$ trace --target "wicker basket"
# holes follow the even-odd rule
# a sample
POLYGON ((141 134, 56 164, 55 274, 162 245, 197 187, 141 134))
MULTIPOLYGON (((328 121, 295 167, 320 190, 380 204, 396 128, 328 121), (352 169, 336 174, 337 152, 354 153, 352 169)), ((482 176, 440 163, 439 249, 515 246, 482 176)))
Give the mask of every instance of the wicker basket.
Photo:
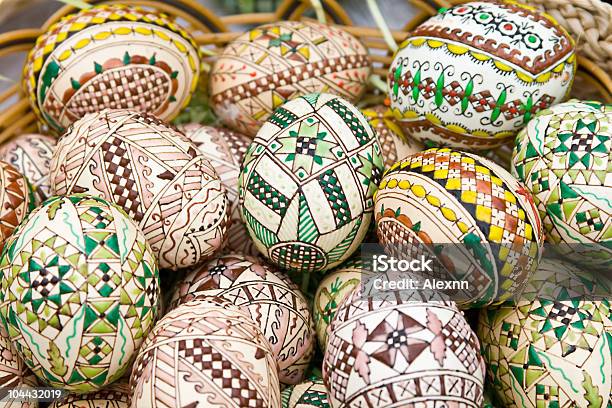
MULTIPOLYGON (((241 33, 233 28, 237 26, 254 25, 284 20, 300 20, 313 8, 309 0, 283 0, 274 13, 253 13, 236 15, 218 16, 194 0, 87 0, 91 4, 114 3, 128 4, 156 8, 174 17, 189 29, 199 44, 215 53, 241 33)), ((612 83, 610 68, 612 57, 608 35, 604 33, 599 36, 585 33, 594 27, 582 27, 579 19, 569 17, 560 21, 577 37, 586 38, 586 42, 578 42, 581 52, 578 60, 579 67, 573 96, 584 99, 595 99, 612 103, 612 83), (600 36, 602 51, 594 44, 600 36)), ((385 78, 393 56, 379 28, 354 26, 348 14, 337 0, 320 0, 328 22, 340 25, 347 31, 358 37, 370 49, 374 67, 373 73, 385 78)), ((0 94, 0 105, 8 106, 0 114, 0 143, 20 134, 39 130, 36 119, 18 84, 14 84, 6 91, 0 94)), ((48 19, 43 27, 14 31, 0 35, 0 58, 29 51, 33 46, 38 36, 61 17, 76 11, 75 7, 65 6, 48 19)), ((441 8, 462 2, 461 0, 410 0, 418 11, 402 30, 389 32, 395 41, 400 42, 408 36, 408 32, 441 8)), ((558 18, 563 9, 558 5, 576 3, 602 13, 609 24, 612 8, 599 0, 528 0, 539 7, 551 4, 558 7, 554 10, 558 18)), ((369 99, 379 101, 383 97, 373 86, 369 96, 380 95, 369 99)), ((580 6, 565 8, 575 15, 580 6)), ((209 57, 209 64, 214 57, 209 57)), ((606 25, 605 30, 612 29, 606 25)))

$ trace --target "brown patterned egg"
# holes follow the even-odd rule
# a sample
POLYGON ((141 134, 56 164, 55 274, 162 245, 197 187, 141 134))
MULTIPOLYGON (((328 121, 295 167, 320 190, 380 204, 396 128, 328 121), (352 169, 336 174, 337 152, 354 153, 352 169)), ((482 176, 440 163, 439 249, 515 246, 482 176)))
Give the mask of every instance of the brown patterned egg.
POLYGON ((222 184, 225 188, 231 208, 231 224, 228 230, 226 244, 224 248, 225 254, 234 252, 254 256, 259 254, 248 234, 246 229, 240 217, 238 205, 238 179, 241 164, 247 149, 251 142, 250 138, 242 134, 223 128, 193 124, 178 127, 198 148, 199 152, 208 159, 219 176, 222 184))
POLYGON ((49 174, 51 158, 55 147, 57 143, 57 139, 53 137, 40 134, 24 134, 13 138, 0 146, 0 159, 12 165, 29 180, 39 201, 43 201, 50 196, 49 174))
MULTIPOLYGON (((30 388, 37 386, 36 378, 27 367, 19 356, 17 352, 9 339, 6 328, 0 323, 0 387, 8 389, 22 389, 25 391, 30 388)), ((7 396, 0 400, 0 407, 5 408, 37 408, 39 405, 37 400, 29 398, 21 399, 21 400, 7 396)))
POLYGON ((307 300, 294 283, 284 274, 279 271, 260 263, 256 258, 234 254, 221 257, 202 266, 189 273, 179 285, 170 304, 180 304, 202 295, 217 296, 228 300, 247 311, 260 328, 270 343, 280 371, 280 381, 286 384, 296 384, 303 380, 313 354, 315 340, 313 322, 307 300))
POLYGON ((311 22, 282 21, 259 26, 243 34, 227 45, 212 68, 210 82, 211 107, 226 126, 252 137, 277 108, 285 102, 298 96, 319 92, 335 94, 355 103, 365 91, 371 68, 367 50, 357 38, 337 27, 311 22))
POLYGON ((161 319, 140 349, 130 381, 132 401, 130 407, 209 407, 242 408, 247 407, 280 408, 281 404, 277 366, 269 343, 262 332, 249 315, 227 301, 214 297, 204 297, 181 305, 161 319))
POLYGON ((425 146, 419 142, 406 136, 402 130, 396 123, 392 111, 383 105, 378 105, 373 107, 360 110, 364 115, 374 130, 378 138, 381 148, 381 152, 383 159, 384 167, 388 168, 398 161, 414 153, 424 150, 425 146))
POLYGON ((229 215, 229 206, 225 191, 212 165, 183 134, 151 115, 125 110, 105 110, 99 113, 87 115, 75 123, 59 141, 52 160, 50 178, 53 193, 60 195, 85 192, 105 198, 121 206, 141 227, 158 260, 160 268, 175 269, 197 265, 209 258, 221 249, 228 225, 229 215))
POLYGON ((27 215, 36 205, 32 187, 26 178, 13 166, 0 160, 0 250, 3 248, 5 240, 12 234, 15 229, 27 215))
POLYGON ((50 27, 38 40, 28 57, 24 68, 23 87, 38 118, 58 132, 62 132, 73 122, 87 114, 107 108, 136 110, 153 114, 165 120, 172 120, 188 102, 198 83, 200 70, 198 46, 190 35, 167 16, 154 10, 116 5, 100 5, 69 15, 50 27))
POLYGON ((49 408, 129 408, 130 404, 130 400, 129 385, 125 382, 117 382, 99 391, 86 394, 70 394, 62 399, 51 404, 49 408))

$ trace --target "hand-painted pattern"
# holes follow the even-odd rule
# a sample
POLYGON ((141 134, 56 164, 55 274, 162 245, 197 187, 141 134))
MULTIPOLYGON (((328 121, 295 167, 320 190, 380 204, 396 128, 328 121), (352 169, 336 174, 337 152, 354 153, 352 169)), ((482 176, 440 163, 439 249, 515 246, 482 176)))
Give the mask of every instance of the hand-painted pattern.
POLYGON ((379 144, 364 116, 348 102, 329 94, 311 94, 293 100, 278 108, 261 129, 246 153, 239 182, 239 197, 241 205, 241 215, 258 250, 283 269, 306 272, 331 269, 350 257, 365 237, 370 223, 373 205, 372 197, 383 170, 379 144))
POLYGON ((512 138, 537 112, 562 101, 567 95, 572 84, 576 66, 573 40, 551 17, 539 13, 531 8, 514 3, 497 1, 476 1, 466 4, 458 5, 428 20, 417 28, 402 45, 389 70, 389 92, 393 113, 406 134, 429 144, 476 150, 490 149, 500 145, 512 138))
MULTIPOLYGON (((0 387, 7 389, 27 389, 38 386, 36 378, 27 367, 19 356, 15 348, 10 341, 8 333, 4 325, 0 324, 0 387)), ((32 398, 18 399, 10 399, 8 396, 0 400, 0 406, 3 408, 38 408, 38 401, 32 398)))
POLYGON ((120 208, 101 199, 83 195, 53 197, 31 213, 6 243, 0 263, 0 275, 2 282, 0 315, 19 354, 38 378, 52 386, 78 392, 89 392, 97 390, 121 377, 129 366, 135 351, 151 329, 156 318, 159 299, 159 276, 154 257, 140 229, 120 208))
POLYGON ((60 140, 52 161, 50 178, 53 194, 87 193, 101 196, 118 204, 141 226, 162 268, 176 269, 200 264, 221 249, 229 221, 229 205, 225 191, 213 167, 182 134, 150 115, 124 110, 105 110, 99 113, 87 115, 76 123, 60 140))
POLYGON ((0 252, 5 242, 30 211, 34 209, 35 205, 35 199, 32 188, 27 179, 14 167, 6 162, 0 161, 0 252))
POLYGON ((612 106, 594 102, 582 102, 573 100, 544 111, 531 121, 517 138, 513 161, 513 173, 524 182, 533 195, 542 219, 547 240, 573 260, 585 265, 597 265, 609 270, 612 265, 612 176, 612 106))
POLYGON ((487 366, 487 380, 492 385, 500 402, 507 408, 573 407, 610 407, 612 392, 612 317, 609 299, 610 287, 604 288, 602 301, 592 301, 592 278, 572 265, 553 260, 543 259, 536 275, 537 282, 530 282, 531 289, 529 296, 513 305, 509 304, 482 310, 479 321, 478 334, 482 342, 483 353, 487 366))
POLYGON ((285 384, 296 384, 303 380, 314 351, 314 329, 308 303, 295 284, 282 273, 264 265, 260 265, 256 259, 239 255, 226 255, 193 270, 180 282, 171 302, 171 306, 187 302, 201 295, 216 296, 228 300, 247 311, 260 328, 270 343, 280 371, 280 381, 285 384))
POLYGON ((446 251, 452 251, 451 259, 446 258, 443 263, 451 279, 466 280, 470 282, 465 305, 476 306, 499 300, 504 300, 518 292, 536 268, 540 258, 543 240, 539 216, 531 195, 521 183, 500 167, 480 156, 443 149, 429 149, 397 163, 386 172, 375 198, 375 210, 378 236, 382 245, 391 247, 405 245, 405 256, 432 245, 454 243, 460 244, 465 251, 453 250, 448 246, 435 255, 439 258, 446 251))
POLYGON ((218 175, 226 191, 230 206, 231 220, 224 249, 225 253, 237 253, 254 256, 259 254, 248 234, 239 214, 238 185, 238 179, 240 172, 240 167, 252 138, 230 130, 195 124, 191 124, 179 128, 197 147, 200 153, 208 159, 218 175))
POLYGON ((282 404, 282 408, 330 408, 328 393, 324 383, 322 379, 317 377, 311 377, 311 378, 299 384, 287 387, 281 394, 282 404))
POLYGON ((207 407, 242 408, 280 408, 281 404, 277 366, 269 343, 259 328, 248 315, 229 302, 218 298, 205 297, 181 305, 162 318, 140 349, 130 381, 132 399, 131 406, 154 408, 195 407, 201 404, 207 407))
POLYGON ((330 327, 328 344, 323 363, 323 374, 331 405, 335 408, 365 406, 373 408, 395 406, 415 406, 434 407, 447 406, 480 407, 483 399, 484 369, 478 339, 463 316, 453 303, 423 302, 402 296, 399 292, 378 293, 373 296, 365 296, 357 289, 340 306, 330 327))
POLYGON ((68 16, 49 28, 47 32, 38 38, 36 45, 29 55, 24 70, 24 88, 29 96, 30 102, 37 116, 57 131, 63 131, 73 122, 87 114, 110 108, 132 109, 153 114, 165 120, 172 120, 188 102, 197 85, 200 67, 198 46, 189 34, 163 15, 150 10, 116 5, 103 5, 84 10, 68 16))
POLYGON ((391 110, 382 105, 379 105, 374 107, 362 110, 363 115, 367 118, 378 138, 382 151, 382 155, 385 168, 389 168, 398 161, 414 153, 424 150, 425 148, 420 142, 408 138, 397 124, 391 110))
POLYGON ((85 394, 72 394, 62 399, 51 404, 49 408, 130 408, 130 398, 129 387, 127 383, 119 382, 111 385, 102 390, 93 393, 85 394))
POLYGON ((24 134, 11 139, 0 147, 0 160, 4 161, 12 165, 27 178, 32 185, 36 196, 40 203, 50 196, 50 188, 49 175, 51 158, 57 142, 56 138, 39 134, 24 134))
POLYGON ((351 294, 353 290, 360 285, 363 274, 367 272, 363 267, 363 263, 359 257, 347 261, 337 268, 329 272, 319 284, 314 297, 313 315, 318 342, 321 350, 325 352, 328 334, 327 330, 332 321, 337 309, 344 298, 351 294))
POLYGON ((211 105, 225 125, 249 136, 255 136, 256 132, 275 110, 289 99, 315 92, 328 92, 356 102, 365 90, 371 68, 367 50, 356 38, 339 28, 312 22, 283 21, 258 27, 242 35, 228 45, 216 62, 211 73, 211 105))

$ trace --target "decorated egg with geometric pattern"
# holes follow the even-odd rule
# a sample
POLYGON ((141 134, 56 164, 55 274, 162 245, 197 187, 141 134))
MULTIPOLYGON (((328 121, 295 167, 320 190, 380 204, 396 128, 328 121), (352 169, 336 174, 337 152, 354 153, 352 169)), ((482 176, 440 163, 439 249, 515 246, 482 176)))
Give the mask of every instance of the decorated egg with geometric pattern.
POLYGON ((282 408, 330 408, 328 394, 328 392, 322 379, 318 377, 314 376, 307 380, 298 384, 289 386, 283 390, 281 394, 282 408))
POLYGON ((231 41, 218 57, 212 69, 210 79, 210 103, 218 118, 228 127, 251 137, 255 136, 258 130, 277 108, 290 99, 310 93, 324 92, 340 96, 354 103, 358 101, 365 90, 371 69, 368 51, 357 38, 338 27, 309 21, 282 21, 256 27, 231 41))
POLYGON ((238 253, 248 255, 259 255, 239 215, 238 188, 238 180, 241 164, 252 139, 242 134, 224 128, 195 124, 189 124, 178 127, 198 149, 201 154, 208 159, 218 175, 227 195, 230 207, 231 223, 227 232, 227 237, 223 253, 238 253))
POLYGON ((350 259, 337 268, 327 273, 321 281, 316 291, 313 303, 313 315, 318 342, 320 349, 325 351, 328 334, 327 330, 334 316, 337 309, 344 298, 351 294, 354 289, 360 286, 362 277, 366 270, 360 257, 356 257, 350 259))
POLYGON ((477 332, 482 344, 484 358, 487 364, 487 382, 491 384, 498 401, 505 407, 514 408, 565 407, 608 407, 612 401, 612 313, 609 299, 612 288, 609 283, 603 285, 588 271, 583 271, 569 262, 544 258, 534 278, 530 281, 528 293, 515 303, 508 303, 483 309, 480 314, 477 332))
POLYGON ((60 195, 84 192, 102 197, 119 205, 136 221, 143 230, 161 268, 174 270, 201 264, 221 250, 229 223, 229 205, 225 191, 213 166, 182 133, 172 126, 151 115, 134 111, 108 109, 97 113, 87 115, 73 124, 59 141, 52 159, 50 177, 53 194, 60 195))
POLYGON ((483 400, 484 368, 478 340, 462 313, 453 302, 422 301, 405 291, 389 291, 367 294, 358 289, 342 302, 329 328, 329 336, 323 362, 323 378, 329 394, 329 402, 332 408, 363 406, 374 408, 419 406, 428 407, 461 407, 480 408, 483 400))
POLYGON ((170 302, 171 308, 203 295, 220 297, 229 301, 245 310, 260 328, 265 337, 269 342, 278 364, 280 381, 285 384, 296 384, 303 380, 314 352, 315 341, 313 323, 308 302, 298 288, 284 273, 260 263, 257 259, 242 255, 233 254, 220 257, 191 271, 178 285, 170 302))
POLYGON ((114 383, 103 389, 92 393, 84 394, 70 394, 62 399, 51 404, 48 408, 129 408, 131 398, 128 384, 121 381, 114 383))
POLYGON ((269 343, 257 325, 246 312, 241 310, 229 301, 214 297, 205 296, 183 304, 172 310, 161 319, 140 348, 130 380, 131 406, 135 408, 146 407, 213 407, 234 408, 257 407, 281 408, 278 368, 269 343))
POLYGON ((67 16, 54 24, 38 38, 36 44, 28 56, 23 72, 23 88, 37 117, 55 131, 61 133, 72 123, 87 114, 97 112, 106 108, 119 109, 129 109, 152 114, 164 120, 172 120, 189 101, 192 93, 196 89, 200 73, 199 49, 192 37, 166 15, 155 10, 117 5, 102 5, 89 8, 67 16))
POLYGON ((380 145, 370 125, 358 109, 349 102, 337 96, 323 93, 306 95, 293 99, 277 109, 261 128, 246 154, 239 179, 239 195, 241 216, 258 250, 280 268, 298 272, 325 271, 337 266, 350 257, 359 247, 369 230, 373 208, 373 194, 377 187, 383 168, 380 145))
POLYGON ((50 196, 50 185, 49 178, 50 164, 54 149, 57 143, 57 139, 53 137, 40 134, 24 134, 12 138, 0 146, 0 160, 4 161, 12 165, 29 180, 40 203, 50 196))
POLYGON ((509 141, 539 111, 564 101, 570 91, 576 68, 575 44, 572 38, 552 17, 533 8, 513 1, 484 0, 461 4, 442 10, 416 28, 401 46, 390 67, 388 78, 388 92, 393 113, 406 135, 433 146, 447 146, 463 150, 488 150, 509 141))
POLYGON ((608 270, 612 269, 612 106, 596 102, 586 102, 572 100, 541 112, 521 131, 517 138, 512 163, 512 172, 522 181, 532 193, 542 219, 547 241, 573 261, 579 262, 581 266, 589 265, 608 270))
POLYGON ((419 141, 408 138, 397 124, 391 110, 383 105, 378 105, 373 107, 360 110, 364 115, 374 130, 378 138, 382 151, 382 155, 385 168, 389 168, 398 161, 414 153, 424 150, 425 148, 419 141))
POLYGON ((5 408, 39 408, 38 400, 34 398, 28 398, 26 392, 31 391, 32 387, 37 387, 38 385, 35 377, 25 364, 10 341, 6 327, 0 323, 0 386, 4 389, 23 390, 25 398, 19 398, 18 393, 16 398, 11 398, 11 395, 6 395, 0 399, 0 407, 5 408))
POLYGON ((469 283, 454 299, 463 307, 475 307, 507 299, 520 291, 537 267, 541 254, 543 242, 541 222, 531 195, 524 186, 504 169, 482 157, 445 148, 433 148, 410 156, 394 165, 385 173, 375 196, 375 211, 377 235, 386 252, 402 250, 402 257, 428 250, 441 263, 444 279, 469 283))
POLYGON ((136 351, 152 327, 157 317, 160 298, 159 275, 154 256, 139 227, 121 208, 100 198, 81 194, 50 198, 28 216, 6 243, 0 263, 0 275, 2 283, 0 294, 0 315, 20 356, 39 379, 50 386, 80 393, 96 391, 120 378, 130 366, 136 351))
POLYGON ((36 205, 35 198, 32 187, 29 182, 14 166, 3 161, 0 161, 0 249, 1 252, 5 242, 28 214, 36 205))

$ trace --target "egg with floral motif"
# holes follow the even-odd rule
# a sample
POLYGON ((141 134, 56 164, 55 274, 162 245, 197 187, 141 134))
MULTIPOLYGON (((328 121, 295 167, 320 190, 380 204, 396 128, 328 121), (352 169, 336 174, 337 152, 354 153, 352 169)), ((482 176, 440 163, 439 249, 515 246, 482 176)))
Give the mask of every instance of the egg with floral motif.
POLYGON ((199 49, 193 38, 168 16, 153 9, 118 5, 99 5, 68 15, 50 27, 38 38, 34 47, 27 57, 23 77, 23 87, 38 118, 56 132, 61 133, 72 123, 89 113, 97 112, 106 108, 119 109, 131 109, 155 115, 165 120, 172 120, 188 102, 197 85, 200 74, 199 49))
POLYGON ((406 135, 437 147, 450 147, 463 150, 487 150, 511 141, 522 127, 539 111, 564 101, 570 91, 576 68, 575 43, 566 31, 552 17, 529 6, 512 1, 491 0, 468 2, 444 9, 415 28, 401 46, 390 66, 388 77, 388 93, 393 113, 406 135))

